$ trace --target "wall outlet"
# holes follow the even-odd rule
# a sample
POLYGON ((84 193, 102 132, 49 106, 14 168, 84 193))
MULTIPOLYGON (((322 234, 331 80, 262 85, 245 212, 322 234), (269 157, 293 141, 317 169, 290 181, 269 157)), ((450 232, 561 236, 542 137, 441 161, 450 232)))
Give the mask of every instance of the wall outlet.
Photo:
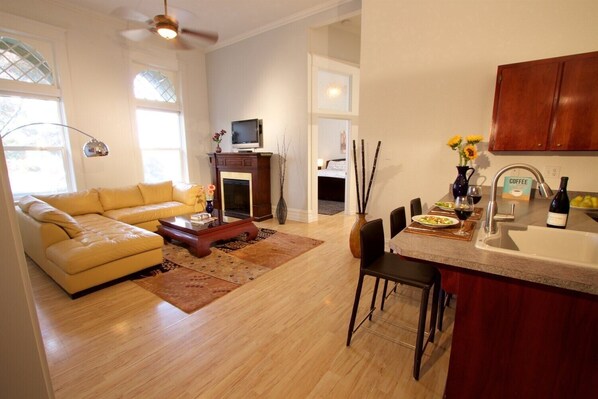
POLYGON ((545 166, 543 175, 545 179, 559 179, 560 177, 560 166, 545 166))

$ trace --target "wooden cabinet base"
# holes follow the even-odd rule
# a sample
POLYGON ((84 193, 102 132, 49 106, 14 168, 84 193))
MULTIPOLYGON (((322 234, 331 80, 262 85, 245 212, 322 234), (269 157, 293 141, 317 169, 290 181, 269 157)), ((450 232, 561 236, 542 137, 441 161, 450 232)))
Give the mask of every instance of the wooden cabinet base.
POLYGON ((598 340, 595 335, 598 330, 598 297, 506 278, 501 278, 482 273, 460 271, 456 313, 445 397, 449 399, 491 398, 585 398, 594 397, 598 391, 598 340))

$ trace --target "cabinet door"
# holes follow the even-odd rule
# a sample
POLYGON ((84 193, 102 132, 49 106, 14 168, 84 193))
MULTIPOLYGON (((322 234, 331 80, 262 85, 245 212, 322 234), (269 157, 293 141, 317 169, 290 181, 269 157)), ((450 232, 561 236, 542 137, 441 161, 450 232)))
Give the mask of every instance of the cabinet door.
POLYGON ((592 57, 572 59, 564 62, 560 92, 549 146, 549 150, 598 150, 598 54, 592 57))
POLYGON ((527 151, 546 150, 551 124, 551 117, 559 73, 559 62, 553 62, 543 63, 531 62, 498 67, 494 107, 492 132, 489 144, 489 151, 527 151))

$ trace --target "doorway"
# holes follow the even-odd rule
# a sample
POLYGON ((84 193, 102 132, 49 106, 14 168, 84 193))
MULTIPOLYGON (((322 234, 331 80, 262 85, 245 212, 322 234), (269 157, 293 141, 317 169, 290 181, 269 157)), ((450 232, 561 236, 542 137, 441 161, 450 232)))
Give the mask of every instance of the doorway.
POLYGON ((311 55, 311 105, 310 109, 311 151, 310 157, 313 173, 310 173, 312 190, 309 198, 311 219, 316 220, 321 215, 331 215, 339 212, 350 213, 355 209, 354 201, 349 194, 354 183, 350 173, 351 157, 351 143, 358 135, 359 67, 347 63, 316 55, 311 55))

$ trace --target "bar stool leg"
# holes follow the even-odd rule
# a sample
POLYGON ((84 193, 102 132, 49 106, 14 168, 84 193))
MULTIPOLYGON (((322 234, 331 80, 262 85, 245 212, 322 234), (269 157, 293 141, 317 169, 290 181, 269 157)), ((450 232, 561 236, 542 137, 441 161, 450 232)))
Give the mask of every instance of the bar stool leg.
POLYGON ((350 321, 346 346, 350 346, 352 336, 356 318, 358 307, 362 289, 364 277, 364 273, 360 273, 357 287, 355 296, 353 308, 350 321))
POLYGON ((377 294, 379 283, 380 278, 378 277, 376 277, 376 279, 373 294, 370 309, 369 320, 371 321, 374 308, 375 308, 375 301, 377 294))
POLYGON ((429 288, 422 288, 422 296, 420 306, 420 312, 417 332, 416 343, 414 358, 414 362, 413 375, 415 380, 419 380, 419 376, 421 363, 421 359, 423 354, 424 340, 424 336, 426 321, 427 309, 429 293, 429 288))

